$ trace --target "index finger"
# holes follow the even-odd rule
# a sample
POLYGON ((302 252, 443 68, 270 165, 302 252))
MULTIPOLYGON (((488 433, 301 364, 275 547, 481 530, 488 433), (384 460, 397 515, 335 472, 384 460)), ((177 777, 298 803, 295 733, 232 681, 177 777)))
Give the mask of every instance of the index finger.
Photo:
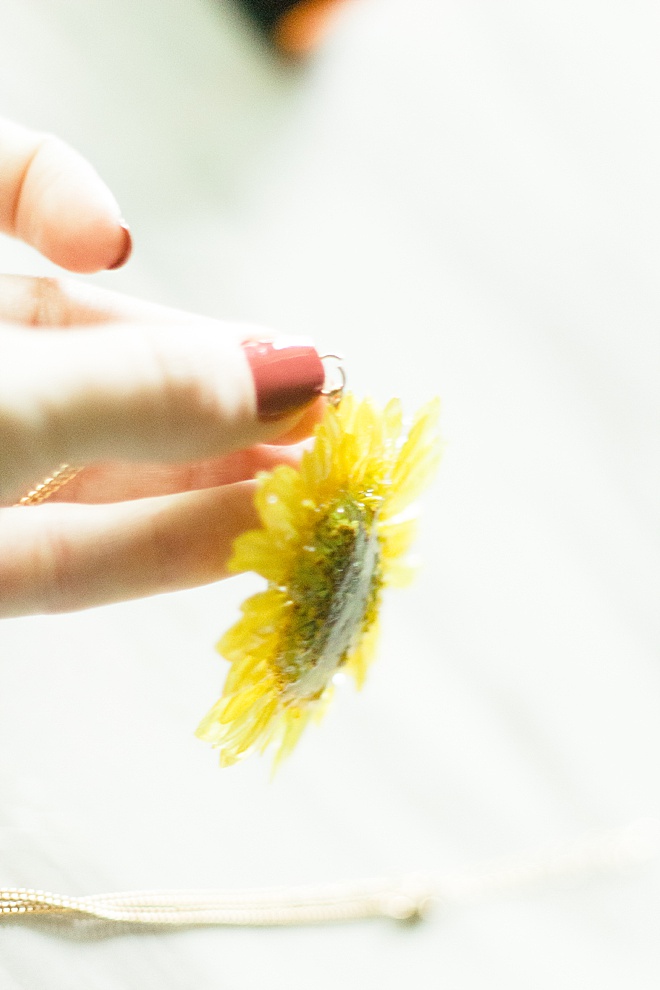
POLYGON ((72 271, 86 273, 118 267, 126 261, 130 252, 131 237, 115 198, 96 172, 84 158, 55 136, 32 131, 0 117, 0 231, 25 241, 57 264, 72 271))

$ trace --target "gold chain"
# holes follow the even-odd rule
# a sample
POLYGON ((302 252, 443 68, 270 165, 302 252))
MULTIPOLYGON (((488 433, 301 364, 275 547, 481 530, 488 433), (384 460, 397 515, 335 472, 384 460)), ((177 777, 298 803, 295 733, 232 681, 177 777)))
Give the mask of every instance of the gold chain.
POLYGON ((83 469, 64 463, 51 475, 20 499, 17 505, 26 505, 37 504, 45 501, 58 491, 78 474, 83 469))
POLYGON ((157 925, 247 925, 252 926, 293 925, 385 917, 400 920, 411 920, 421 917, 431 898, 429 891, 405 881, 395 885, 391 882, 364 882, 355 884, 334 884, 326 887, 236 892, 198 891, 127 892, 76 898, 58 895, 46 891, 23 888, 0 888, 0 916, 34 914, 81 915, 116 922, 157 925))
POLYGON ((228 891, 200 890, 124 892, 80 897, 70 897, 29 888, 0 888, 0 919, 9 920, 12 916, 53 914, 75 917, 80 915, 112 922, 161 926, 191 925, 274 926, 353 921, 381 917, 410 922, 423 917, 431 904, 466 906, 497 894, 532 888, 567 877, 581 877, 608 872, 617 874, 631 867, 640 866, 656 858, 660 845, 660 820, 651 818, 635 821, 625 827, 587 835, 569 844, 530 855, 526 854, 484 864, 457 875, 418 874, 395 880, 367 880, 310 887, 228 891))

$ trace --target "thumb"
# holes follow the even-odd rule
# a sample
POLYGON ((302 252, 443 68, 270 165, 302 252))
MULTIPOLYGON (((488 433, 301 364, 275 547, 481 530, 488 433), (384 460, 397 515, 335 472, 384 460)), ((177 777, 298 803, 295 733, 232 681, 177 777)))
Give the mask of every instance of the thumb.
POLYGON ((0 117, 0 231, 24 240, 54 262, 72 271, 86 273, 108 268, 117 268, 127 260, 130 253, 131 238, 114 197, 89 163, 65 143, 51 135, 33 132, 0 117))

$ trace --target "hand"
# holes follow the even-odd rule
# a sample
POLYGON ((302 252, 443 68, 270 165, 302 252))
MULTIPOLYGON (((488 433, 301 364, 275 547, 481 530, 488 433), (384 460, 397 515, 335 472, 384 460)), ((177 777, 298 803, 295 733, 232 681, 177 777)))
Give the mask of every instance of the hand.
MULTIPOLYGON (((309 435, 322 411, 323 366, 312 346, 291 340, 281 348, 245 343, 256 334, 243 328, 141 302, 72 281, 0 275, 0 525, 0 616, 67 611, 197 585, 225 577, 235 535, 257 523, 253 502, 255 472, 300 458, 299 441, 309 435), (14 502, 63 462, 87 466, 47 503, 17 507, 14 502)), ((42 139, 0 120, 0 230, 24 237, 54 260, 82 272, 113 266, 127 242, 117 206, 97 175, 77 155, 53 138, 42 139)))

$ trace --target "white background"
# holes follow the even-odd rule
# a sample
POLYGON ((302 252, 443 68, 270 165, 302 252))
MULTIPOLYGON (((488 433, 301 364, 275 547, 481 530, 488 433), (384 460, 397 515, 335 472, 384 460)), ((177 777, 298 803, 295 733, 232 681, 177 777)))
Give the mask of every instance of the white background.
MULTIPOLYGON (((437 392, 443 398, 446 456, 436 484, 425 500, 420 551, 424 564, 414 588, 387 599, 381 653, 362 695, 345 688, 321 728, 313 728, 272 784, 264 760, 219 772, 214 754, 192 736, 195 725, 217 694, 225 671, 212 646, 254 584, 251 579, 70 616, 7 621, 0 628, 0 882, 81 894, 128 888, 294 884, 429 869, 459 871, 478 861, 555 844, 660 812, 659 529, 660 11, 651 0, 361 0, 345 8, 320 54, 298 69, 278 63, 229 2, 200 0, 2 0, 0 11, 0 114, 63 136, 91 159, 114 190, 135 233, 135 255, 127 269, 94 278, 100 284, 187 309, 313 336, 324 349, 345 353, 352 389, 384 399, 398 393, 410 410, 437 392)), ((211 930, 145 934, 30 923, 0 927, 1 990, 215 990, 446 987, 462 990, 580 988, 654 990, 660 983, 658 868, 511 893, 467 909, 437 910, 415 929, 383 921, 295 930, 211 930)), ((54 269, 29 249, 2 239, 0 270, 53 273, 54 269)))

